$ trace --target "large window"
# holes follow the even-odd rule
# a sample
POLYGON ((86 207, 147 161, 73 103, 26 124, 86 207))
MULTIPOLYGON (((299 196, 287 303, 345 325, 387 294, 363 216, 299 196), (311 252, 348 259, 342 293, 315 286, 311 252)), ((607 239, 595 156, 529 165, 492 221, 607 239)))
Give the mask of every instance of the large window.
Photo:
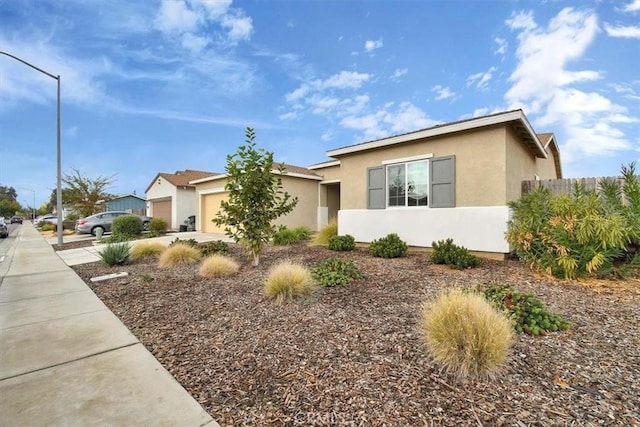
POLYGON ((387 203, 389 207, 428 206, 429 172, 429 160, 422 160, 411 162, 388 165, 386 171, 386 180, 388 188, 387 195, 387 203))

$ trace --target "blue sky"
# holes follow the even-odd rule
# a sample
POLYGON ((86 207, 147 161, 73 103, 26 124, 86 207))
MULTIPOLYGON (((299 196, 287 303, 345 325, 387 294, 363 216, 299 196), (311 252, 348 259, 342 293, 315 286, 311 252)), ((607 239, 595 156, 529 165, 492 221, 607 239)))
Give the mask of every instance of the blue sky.
MULTIPOLYGON (((67 174, 75 167, 88 177, 114 176, 110 192, 142 194, 157 173, 189 168, 223 173, 227 156, 243 143, 245 126, 255 127, 258 145, 274 153, 275 160, 305 166, 327 160, 325 152, 329 149, 499 111, 522 107, 537 132, 555 132, 559 144, 566 177, 617 175, 622 164, 640 160, 640 0, 606 1, 471 1, 363 1, 277 0, 271 1, 191 0, 0 0, 0 48, 62 78, 62 171, 67 174)), ((38 206, 47 199, 56 182, 56 81, 5 56, 0 56, 0 184, 16 187, 20 202, 31 204, 34 189, 38 206)))

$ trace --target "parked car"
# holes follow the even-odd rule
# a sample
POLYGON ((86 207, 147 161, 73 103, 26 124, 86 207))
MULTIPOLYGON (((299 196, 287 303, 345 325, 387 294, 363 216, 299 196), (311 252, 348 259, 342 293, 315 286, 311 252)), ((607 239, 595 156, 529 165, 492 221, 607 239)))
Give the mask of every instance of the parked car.
POLYGON ((7 225, 3 217, 0 217, 0 237, 3 238, 7 238, 9 234, 7 225))
POLYGON ((34 220, 34 226, 36 227, 40 227, 46 223, 50 223, 54 225, 57 220, 57 215, 51 214, 47 214, 39 216, 34 220))
POLYGON ((20 216, 15 215, 17 216, 12 216, 10 219, 10 223, 12 224, 16 223, 21 224, 23 223, 23 218, 20 216))
MULTIPOLYGON (((88 217, 77 220, 75 229, 77 234, 91 234, 95 236, 99 229, 102 229, 102 234, 111 232, 112 223, 115 218, 124 215, 134 215, 124 211, 109 211, 92 215, 88 217)), ((148 230, 149 224, 151 217, 144 216, 140 216, 142 221, 144 230, 148 230)))

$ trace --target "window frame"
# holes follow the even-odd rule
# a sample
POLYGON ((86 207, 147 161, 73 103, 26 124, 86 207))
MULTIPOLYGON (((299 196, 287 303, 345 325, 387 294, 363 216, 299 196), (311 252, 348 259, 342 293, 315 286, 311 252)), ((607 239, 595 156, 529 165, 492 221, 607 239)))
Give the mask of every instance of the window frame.
POLYGON ((430 164, 430 157, 419 156, 415 156, 410 158, 397 159, 395 162, 387 161, 383 162, 385 173, 385 209, 398 209, 429 208, 430 164), (426 182, 418 184, 426 186, 426 203, 413 205, 409 204, 410 193, 408 190, 408 185, 410 185, 409 176, 409 165, 414 165, 424 163, 426 166, 426 174, 425 178, 426 182), (397 166, 402 166, 404 171, 403 188, 404 196, 404 204, 394 205, 390 204, 391 190, 389 175, 390 168, 399 167, 397 166))

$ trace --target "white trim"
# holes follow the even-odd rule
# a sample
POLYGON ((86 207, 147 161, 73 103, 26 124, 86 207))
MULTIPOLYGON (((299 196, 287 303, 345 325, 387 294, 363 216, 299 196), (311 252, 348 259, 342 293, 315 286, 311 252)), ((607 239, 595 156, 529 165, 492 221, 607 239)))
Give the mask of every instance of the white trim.
POLYGON ((203 183, 225 178, 228 177, 228 174, 219 174, 221 175, 217 175, 198 179, 190 181, 189 182, 190 185, 194 185, 196 184, 203 183))
POLYGON ((303 174, 291 172, 286 171, 286 169, 282 172, 279 171, 275 169, 272 169, 272 173, 277 175, 286 176, 290 176, 299 178, 308 179, 319 181, 321 181, 323 177, 318 176, 303 174))
POLYGON ((339 179, 335 179, 331 180, 324 180, 319 182, 319 184, 330 184, 339 183, 342 181, 339 179))
POLYGON ((537 146, 541 154, 546 158, 547 154, 539 139, 521 110, 512 111, 478 118, 455 123, 441 125, 430 128, 404 134, 335 149, 327 151, 327 156, 332 157, 374 149, 411 141, 418 139, 427 138, 499 124, 515 121, 519 121, 525 127, 537 146))
POLYGON ((212 194, 217 194, 226 192, 225 188, 223 187, 219 187, 215 188, 206 190, 198 191, 198 195, 201 196, 212 194))
POLYGON ((401 158, 386 160, 384 160, 380 163, 383 165, 387 165, 399 163, 405 163, 428 159, 433 158, 433 153, 428 153, 426 154, 413 156, 401 158))
POLYGON ((306 167, 308 169, 312 170, 324 168, 326 167, 337 166, 341 165, 339 160, 332 160, 326 162, 320 163, 306 167))

